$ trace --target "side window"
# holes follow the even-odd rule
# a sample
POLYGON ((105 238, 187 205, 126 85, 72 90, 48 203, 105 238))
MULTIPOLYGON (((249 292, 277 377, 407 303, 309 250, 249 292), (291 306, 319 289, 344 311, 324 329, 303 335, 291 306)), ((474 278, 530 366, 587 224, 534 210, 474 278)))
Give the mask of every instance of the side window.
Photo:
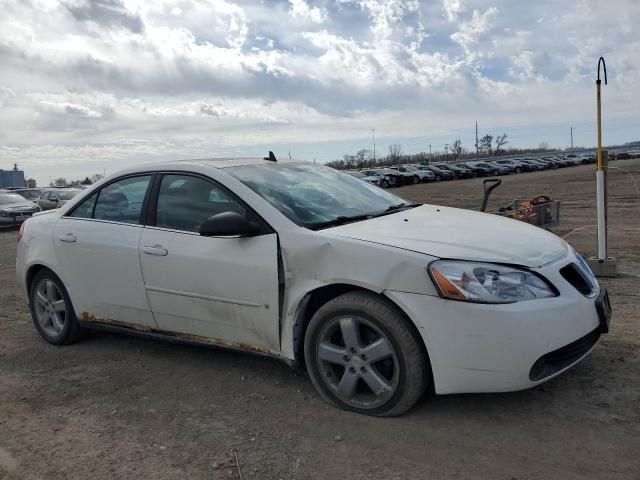
POLYGON ((247 213, 244 207, 229 195, 220 187, 211 182, 198 177, 177 174, 163 176, 158 195, 156 215, 156 227, 193 232, 198 232, 201 224, 211 216, 228 211, 234 211, 243 215, 247 213))
POLYGON ((98 193, 96 192, 77 206, 74 209, 68 216, 72 217, 81 218, 92 218, 95 203, 98 193))
POLYGON ((126 178, 110 184, 100 190, 96 201, 93 218, 98 219, 133 224, 138 224, 140 220, 140 215, 146 191, 150 181, 151 177, 150 175, 141 176, 126 178))

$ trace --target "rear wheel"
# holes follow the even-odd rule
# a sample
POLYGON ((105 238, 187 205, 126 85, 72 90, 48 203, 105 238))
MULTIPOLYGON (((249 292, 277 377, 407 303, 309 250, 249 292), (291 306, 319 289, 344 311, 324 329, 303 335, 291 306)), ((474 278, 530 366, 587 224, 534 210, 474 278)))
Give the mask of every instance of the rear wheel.
POLYGON ((381 182, 381 187, 386 189, 387 188, 389 187, 389 182, 385 179, 384 178, 381 182))
POLYGON ((493 176, 498 176, 499 173, 498 170, 493 170, 492 173, 493 176))
POLYGON ((442 177, 440 175, 436 175, 435 177, 435 181, 438 182, 442 180, 442 177))
POLYGON ((85 331, 79 324, 74 311, 66 289, 60 279, 52 272, 48 270, 40 270, 33 279, 30 289, 30 306, 33 322, 40 335, 48 342, 55 345, 62 345, 71 343, 77 340, 85 331))
POLYGON ((414 184, 418 184, 420 181, 420 180, 419 176, 414 176, 412 180, 413 185, 414 184))
POLYGON ((365 292, 344 294, 328 302, 319 309, 310 321, 305 337, 305 359, 310 378, 321 396, 327 401, 343 409, 374 416, 395 416, 406 412, 417 402, 428 384, 428 365, 419 342, 400 313, 382 299, 365 292))
POLYGON ((518 174, 521 172, 521 168, 520 167, 516 167, 515 169, 515 173, 518 174))

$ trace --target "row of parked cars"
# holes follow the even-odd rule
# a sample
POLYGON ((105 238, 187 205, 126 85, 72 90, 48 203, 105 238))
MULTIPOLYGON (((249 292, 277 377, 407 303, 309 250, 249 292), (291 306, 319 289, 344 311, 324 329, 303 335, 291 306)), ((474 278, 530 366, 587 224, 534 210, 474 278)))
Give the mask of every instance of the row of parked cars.
POLYGON ((552 155, 541 157, 526 157, 460 161, 453 163, 440 162, 426 165, 416 164, 399 165, 380 168, 347 171, 346 173, 383 188, 395 187, 404 185, 467 178, 505 175, 526 172, 563 168, 576 165, 596 163, 596 155, 592 153, 580 154, 552 155))
POLYGON ((6 227, 18 225, 35 213, 41 211, 54 209, 60 207, 77 195, 83 189, 67 188, 49 188, 45 189, 33 188, 10 188, 8 189, 0 189, 0 227, 6 227))

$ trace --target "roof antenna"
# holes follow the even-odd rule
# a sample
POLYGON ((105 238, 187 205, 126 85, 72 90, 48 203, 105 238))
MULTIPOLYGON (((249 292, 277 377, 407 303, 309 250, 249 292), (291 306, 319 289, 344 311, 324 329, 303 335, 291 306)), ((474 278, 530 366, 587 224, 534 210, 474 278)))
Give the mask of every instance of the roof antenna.
POLYGON ((274 162, 277 162, 277 160, 273 152, 271 151, 267 152, 269 153, 268 157, 265 157, 262 159, 274 162))

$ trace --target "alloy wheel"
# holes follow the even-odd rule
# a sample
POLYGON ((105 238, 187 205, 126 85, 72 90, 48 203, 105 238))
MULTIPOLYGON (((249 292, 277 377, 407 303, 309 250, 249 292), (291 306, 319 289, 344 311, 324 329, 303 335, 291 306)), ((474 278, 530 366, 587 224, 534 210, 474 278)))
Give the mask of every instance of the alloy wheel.
POLYGON ((36 286, 34 298, 34 308, 36 319, 41 328, 46 334, 54 337, 59 335, 63 332, 68 316, 65 301, 62 293, 56 284, 51 280, 47 278, 43 278, 36 286))
POLYGON ((339 400, 352 407, 363 409, 372 409, 383 405, 392 398, 398 387, 400 372, 398 358, 392 343, 379 328, 365 318, 354 316, 343 316, 331 320, 323 329, 318 338, 316 357, 323 381, 339 400))

